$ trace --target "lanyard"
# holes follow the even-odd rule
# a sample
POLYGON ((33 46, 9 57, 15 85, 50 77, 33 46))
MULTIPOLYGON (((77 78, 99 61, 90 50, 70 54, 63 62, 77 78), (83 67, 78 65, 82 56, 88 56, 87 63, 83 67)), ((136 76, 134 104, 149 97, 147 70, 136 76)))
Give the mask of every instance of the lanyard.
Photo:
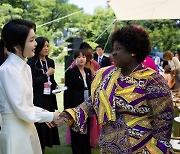
MULTIPOLYGON (((43 74, 45 74, 46 73, 44 69, 42 61, 40 59, 40 63, 42 67, 43 74)), ((48 70, 47 60, 45 60, 46 68, 48 70)))
MULTIPOLYGON (((44 69, 42 61, 40 59, 40 63, 42 67, 43 74, 45 74, 46 73, 44 69)), ((48 71, 48 67, 47 60, 45 60, 46 68, 48 71)), ((48 75, 48 82, 50 82, 50 77, 48 75)))

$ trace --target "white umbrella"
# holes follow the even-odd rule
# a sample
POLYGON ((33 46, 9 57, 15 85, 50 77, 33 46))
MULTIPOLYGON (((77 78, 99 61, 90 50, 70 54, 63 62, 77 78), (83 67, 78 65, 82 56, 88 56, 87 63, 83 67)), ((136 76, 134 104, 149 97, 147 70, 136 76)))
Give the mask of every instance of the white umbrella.
POLYGON ((118 20, 140 20, 159 19, 180 19, 180 0, 107 0, 109 4, 113 10, 118 20))

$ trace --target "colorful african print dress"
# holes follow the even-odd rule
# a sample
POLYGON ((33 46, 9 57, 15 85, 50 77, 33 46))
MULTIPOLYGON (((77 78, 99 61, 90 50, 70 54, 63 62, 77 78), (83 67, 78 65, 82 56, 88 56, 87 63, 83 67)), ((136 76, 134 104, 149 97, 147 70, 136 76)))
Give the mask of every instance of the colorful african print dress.
POLYGON ((132 73, 128 76, 121 75, 121 70, 113 66, 99 69, 92 85, 91 94, 92 94, 91 98, 87 101, 79 105, 78 107, 65 110, 73 117, 74 121, 72 126, 74 130, 83 132, 86 132, 86 120, 88 116, 96 115, 99 124, 103 124, 99 142, 102 154, 168 154, 172 153, 172 147, 169 143, 172 129, 173 117, 173 108, 171 94, 169 89, 164 79, 160 74, 149 68, 143 66, 138 70, 132 73))

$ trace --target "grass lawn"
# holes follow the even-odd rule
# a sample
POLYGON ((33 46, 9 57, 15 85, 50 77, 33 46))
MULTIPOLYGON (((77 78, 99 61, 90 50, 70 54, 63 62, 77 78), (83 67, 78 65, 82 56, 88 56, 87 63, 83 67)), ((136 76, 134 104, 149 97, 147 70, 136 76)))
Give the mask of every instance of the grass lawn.
MULTIPOLYGON (((61 145, 59 146, 55 146, 52 148, 46 148, 45 150, 45 154, 69 154, 73 153, 71 151, 71 146, 66 144, 65 143, 66 127, 67 126, 63 126, 58 128, 59 129, 59 133, 61 145)), ((58 86, 63 86, 65 85, 61 83, 61 78, 64 78, 64 65, 58 64, 56 64, 55 78, 56 82, 60 85, 58 86)), ((57 93, 57 98, 59 111, 62 111, 63 109, 63 93, 59 93, 58 95, 57 93)), ((180 123, 174 122, 173 127, 173 132, 174 136, 180 136, 179 127, 180 127, 179 124, 180 123)), ((99 149, 92 149, 92 154, 100 154, 99 149)), ((176 107, 175 110, 175 117, 179 115, 179 111, 176 107)))
MULTIPOLYGON (((52 148, 46 148, 45 150, 45 154, 69 154, 73 153, 71 151, 71 146, 66 144, 65 143, 66 127, 67 126, 63 126, 58 128, 59 132, 59 134, 61 145, 59 146, 55 146, 52 148)), ((65 85, 61 83, 61 78, 64 78, 64 65, 60 64, 56 64, 55 77, 55 79, 59 86, 62 87, 65 85)), ((56 95, 57 96, 58 108, 59 111, 63 111, 63 92, 56 95)), ((92 149, 92 154, 99 154, 99 149, 92 149)))

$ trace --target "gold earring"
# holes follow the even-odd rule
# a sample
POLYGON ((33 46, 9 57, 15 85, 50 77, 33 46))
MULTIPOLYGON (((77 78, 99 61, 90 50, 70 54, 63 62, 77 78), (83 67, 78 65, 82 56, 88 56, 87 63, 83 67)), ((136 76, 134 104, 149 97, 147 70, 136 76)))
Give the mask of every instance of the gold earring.
POLYGON ((131 56, 134 57, 136 55, 132 53, 131 56))

